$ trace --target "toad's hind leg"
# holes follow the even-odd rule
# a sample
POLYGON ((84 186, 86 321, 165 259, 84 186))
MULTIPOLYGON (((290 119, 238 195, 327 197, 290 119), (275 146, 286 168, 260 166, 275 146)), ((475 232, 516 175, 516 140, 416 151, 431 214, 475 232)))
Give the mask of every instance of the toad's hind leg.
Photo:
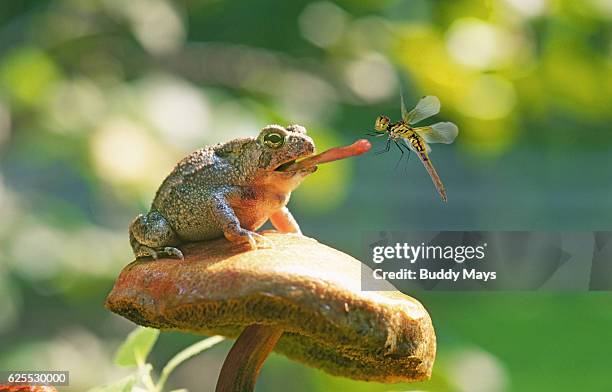
POLYGON ((152 211, 147 214, 139 214, 132 222, 129 229, 130 241, 133 251, 136 257, 143 257, 150 256, 157 260, 160 253, 164 253, 169 256, 183 259, 183 254, 178 248, 174 247, 180 242, 175 232, 162 215, 156 211, 152 211))

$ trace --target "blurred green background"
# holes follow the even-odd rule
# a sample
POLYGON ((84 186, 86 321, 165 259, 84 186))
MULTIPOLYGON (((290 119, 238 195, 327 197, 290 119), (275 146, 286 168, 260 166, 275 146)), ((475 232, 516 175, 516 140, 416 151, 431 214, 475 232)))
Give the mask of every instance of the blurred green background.
MULTIPOLYGON (((457 122, 461 131, 454 145, 434 145, 431 157, 448 189, 449 204, 441 203, 424 168, 414 157, 394 171, 398 151, 324 165, 295 192, 289 206, 307 234, 359 258, 361 230, 412 229, 612 230, 612 3, 607 0, 441 0, 291 1, 25 0, 4 2, 0 8, 0 369, 70 369, 72 386, 63 390, 80 391, 118 378, 127 371, 112 364, 112 353, 133 325, 103 309, 103 301, 121 267, 132 259, 126 229, 134 215, 147 210, 157 186, 179 158, 199 147, 241 136, 254 136, 263 125, 299 123, 307 127, 321 150, 363 136, 379 113, 399 118, 399 87, 402 83, 409 107, 425 94, 439 95, 443 105, 439 119, 457 122)), ((414 294, 430 310, 438 335, 439 353, 432 381, 411 385, 360 383, 329 376, 273 354, 264 367, 257 391, 472 391, 611 391, 612 297, 609 293, 426 293, 414 294)), ((183 365, 170 379, 171 386, 198 391, 211 390, 230 343, 225 343, 183 365)), ((157 366, 198 337, 166 332, 154 350, 152 360, 157 366)))

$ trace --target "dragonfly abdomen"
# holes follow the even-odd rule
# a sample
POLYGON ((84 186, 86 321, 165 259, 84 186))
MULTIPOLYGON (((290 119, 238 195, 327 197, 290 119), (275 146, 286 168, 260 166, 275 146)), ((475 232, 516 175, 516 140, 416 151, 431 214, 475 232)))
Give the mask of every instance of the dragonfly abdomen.
POLYGON ((426 151, 427 153, 427 149, 426 145, 422 139, 415 134, 417 133, 412 132, 412 134, 407 138, 409 143, 410 143, 414 150, 421 154, 426 158, 427 158, 426 151))

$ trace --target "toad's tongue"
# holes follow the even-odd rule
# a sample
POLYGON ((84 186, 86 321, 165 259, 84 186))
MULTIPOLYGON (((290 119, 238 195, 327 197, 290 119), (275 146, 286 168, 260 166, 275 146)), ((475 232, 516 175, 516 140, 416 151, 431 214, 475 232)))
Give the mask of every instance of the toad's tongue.
POLYGON ((298 162, 294 163, 283 169, 286 171, 295 171, 312 167, 316 165, 355 156, 360 155, 370 150, 371 144, 367 139, 361 139, 348 146, 331 148, 319 154, 308 157, 298 162))

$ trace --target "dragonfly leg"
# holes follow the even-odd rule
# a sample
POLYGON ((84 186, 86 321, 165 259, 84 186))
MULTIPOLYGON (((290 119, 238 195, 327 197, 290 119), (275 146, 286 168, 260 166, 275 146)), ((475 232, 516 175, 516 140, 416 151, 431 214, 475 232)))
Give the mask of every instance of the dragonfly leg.
POLYGON ((404 155, 404 151, 401 147, 397 140, 394 140, 394 144, 396 145, 399 150, 401 154, 396 164, 395 165, 394 170, 398 170, 397 169, 404 155))
POLYGON ((386 145, 386 147, 382 150, 379 151, 375 153, 377 155, 389 152, 391 144, 391 139, 388 139, 386 145))
POLYGON ((405 166, 405 171, 407 174, 408 170, 408 166, 409 160, 411 156, 411 152, 412 152, 409 148, 405 148, 408 150, 407 163, 405 166))
MULTIPOLYGON (((407 163, 408 163, 411 156, 411 154, 412 150, 401 141, 399 142, 397 142, 397 144, 400 149, 401 150, 405 149, 407 152, 407 158, 406 162, 407 163)), ((408 165, 406 163, 405 168, 405 172, 407 173, 408 167, 408 165)), ((400 157, 400 161, 401 159, 403 157, 400 157)))
POLYGON ((365 135, 370 136, 372 136, 376 137, 385 136, 385 133, 378 133, 368 132, 366 133, 365 134, 365 135))
POLYGON ((408 155, 407 160, 409 160, 411 155, 412 150, 409 148, 403 143, 400 142, 398 143, 400 148, 404 148, 407 151, 408 155))

